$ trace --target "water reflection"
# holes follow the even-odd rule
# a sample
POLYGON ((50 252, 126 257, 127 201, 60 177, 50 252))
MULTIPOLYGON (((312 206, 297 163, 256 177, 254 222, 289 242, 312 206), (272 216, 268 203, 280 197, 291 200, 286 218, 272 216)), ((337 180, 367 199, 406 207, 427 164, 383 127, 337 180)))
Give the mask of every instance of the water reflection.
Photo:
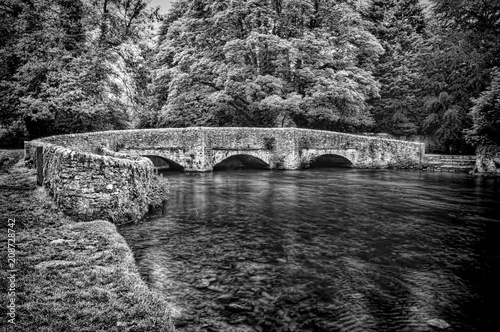
POLYGON ((433 331, 438 328, 450 331, 494 331, 500 328, 494 304, 500 293, 497 281, 500 275, 495 268, 500 262, 500 249, 496 244, 500 234, 499 184, 497 180, 474 179, 462 174, 450 174, 342 169, 317 171, 249 171, 169 175, 172 183, 167 215, 140 225, 127 225, 119 229, 133 249, 141 274, 153 288, 160 290, 176 305, 177 324, 180 331, 433 331))

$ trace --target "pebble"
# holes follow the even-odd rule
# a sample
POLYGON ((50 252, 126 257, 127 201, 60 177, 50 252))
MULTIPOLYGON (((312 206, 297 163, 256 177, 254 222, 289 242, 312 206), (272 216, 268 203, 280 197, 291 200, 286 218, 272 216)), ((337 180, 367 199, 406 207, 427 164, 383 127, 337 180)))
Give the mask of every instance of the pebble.
POLYGON ((274 297, 272 296, 268 293, 264 291, 261 293, 262 296, 272 301, 273 299, 274 301, 274 297))
POLYGON ((210 285, 211 281, 211 279, 202 279, 198 281, 194 286, 197 288, 206 288, 210 285))
POLYGON ((239 291, 235 294, 238 296, 244 298, 250 298, 254 296, 254 293, 253 292, 245 291, 239 291))
POLYGON ((259 276, 253 276, 249 278, 250 281, 255 282, 259 282, 267 279, 267 276, 257 275, 259 276))
POLYGON ((233 311, 252 311, 252 307, 248 305, 246 305, 235 303, 231 303, 226 306, 227 309, 233 311))
POLYGON ((213 285, 209 286, 208 285, 207 289, 217 292, 224 293, 226 291, 225 288, 217 286, 211 286, 213 285))
POLYGON ((241 316, 229 321, 228 323, 231 324, 239 324, 245 322, 247 319, 247 317, 243 316, 241 316))
POLYGON ((431 319, 427 321, 427 324, 434 327, 441 329, 446 329, 450 327, 450 324, 445 321, 441 319, 431 319))
POLYGON ((226 302, 233 301, 237 299, 239 299, 238 298, 229 293, 225 294, 224 294, 216 298, 218 299, 215 300, 222 302, 226 302))
POLYGON ((351 294, 351 298, 356 299, 364 298, 363 297, 364 295, 360 293, 353 293, 355 294, 351 294))
POLYGON ((74 242, 73 240, 57 239, 52 241, 51 240, 50 244, 57 245, 61 244, 74 242))

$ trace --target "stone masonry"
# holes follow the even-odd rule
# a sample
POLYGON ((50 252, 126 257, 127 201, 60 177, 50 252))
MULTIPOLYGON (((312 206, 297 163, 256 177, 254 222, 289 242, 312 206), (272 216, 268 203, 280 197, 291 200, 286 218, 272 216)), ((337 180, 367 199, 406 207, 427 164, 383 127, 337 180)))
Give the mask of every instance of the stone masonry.
POLYGON ((25 142, 26 153, 25 158, 28 164, 37 159, 36 153, 36 147, 43 147, 43 183, 59 207, 66 213, 77 217, 82 220, 107 219, 115 223, 121 223, 139 220, 148 210, 150 205, 155 203, 152 194, 157 188, 157 182, 152 163, 146 158, 135 160, 105 156, 73 150, 42 141, 25 142))
POLYGON ((25 143, 27 164, 34 164, 37 159, 37 147, 43 147, 43 184, 53 196, 55 200, 67 213, 77 215, 83 219, 107 218, 117 223, 140 219, 153 201, 151 193, 157 188, 158 179, 151 161, 143 156, 156 156, 177 164, 187 171, 203 172, 212 170, 214 166, 232 156, 242 155, 256 157, 272 169, 292 170, 305 168, 317 158, 326 155, 342 158, 357 168, 409 168, 421 166, 425 144, 325 131, 290 128, 197 128, 181 128, 111 131, 54 136, 25 143))
POLYGON ((268 164, 271 169, 298 169, 305 168, 319 156, 329 154, 341 156, 349 160, 356 168, 407 168, 421 165, 424 152, 424 144, 411 142, 324 131, 292 128, 211 128, 198 127, 194 128, 179 128, 113 131, 56 136, 45 139, 47 142, 83 151, 95 151, 103 147, 121 154, 136 158, 146 155, 158 156, 174 162, 182 166, 185 171, 211 171, 216 164, 232 156, 244 154, 258 158, 268 164))

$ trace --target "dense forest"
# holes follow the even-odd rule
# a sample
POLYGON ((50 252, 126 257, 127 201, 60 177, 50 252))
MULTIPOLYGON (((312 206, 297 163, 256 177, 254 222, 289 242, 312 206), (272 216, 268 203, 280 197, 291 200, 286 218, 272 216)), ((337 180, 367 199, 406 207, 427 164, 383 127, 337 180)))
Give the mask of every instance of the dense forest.
POLYGON ((488 0, 287 0, 177 0, 168 14, 162 16, 144 0, 0 0, 0 139, 3 146, 19 144, 22 140, 63 133, 132 128, 205 126, 248 126, 271 127, 292 126, 349 132, 369 132, 402 135, 426 135, 440 141, 449 152, 460 153, 470 152, 473 146, 500 145, 500 2, 488 0))

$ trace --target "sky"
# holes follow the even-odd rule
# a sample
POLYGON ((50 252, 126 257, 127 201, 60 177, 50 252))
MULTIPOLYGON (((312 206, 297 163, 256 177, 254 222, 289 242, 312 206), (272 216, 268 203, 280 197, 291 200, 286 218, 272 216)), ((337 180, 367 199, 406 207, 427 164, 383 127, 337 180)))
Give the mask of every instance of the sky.
POLYGON ((168 10, 170 7, 170 3, 174 1, 172 0, 152 0, 151 2, 151 6, 153 7, 160 6, 160 13, 165 14, 166 14, 168 10))

